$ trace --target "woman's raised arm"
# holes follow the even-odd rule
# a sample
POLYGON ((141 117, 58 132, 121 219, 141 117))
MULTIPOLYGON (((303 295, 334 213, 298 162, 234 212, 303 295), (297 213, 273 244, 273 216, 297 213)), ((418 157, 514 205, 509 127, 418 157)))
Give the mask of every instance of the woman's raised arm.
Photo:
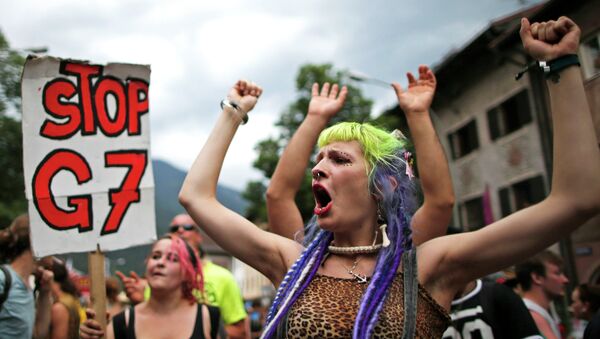
POLYGON ((224 249, 270 278, 274 284, 278 284, 301 251, 301 246, 290 240, 261 230, 249 221, 221 204, 216 198, 216 186, 226 152, 239 125, 247 119, 247 113, 253 109, 263 90, 255 84, 240 80, 230 90, 228 97, 222 104, 223 110, 205 144, 193 164, 185 179, 179 195, 180 202, 200 227, 224 249))
MULTIPOLYGON (((517 212, 478 231, 435 239, 424 244, 419 253, 419 259, 425 264, 418 267, 421 282, 426 283, 445 281, 447 287, 459 285, 474 278, 496 271, 527 258, 567 235, 589 219, 600 212, 600 154, 589 108, 586 100, 580 68, 571 66, 566 68, 550 70, 552 75, 547 80, 553 124, 553 162, 552 187, 549 196, 540 203, 517 212)), ((557 20, 530 25, 527 19, 523 19, 520 33, 525 50, 536 60, 550 61, 576 54, 579 45, 580 31, 573 21, 564 16, 557 20)))
POLYGON ((328 83, 323 84, 320 92, 318 83, 314 83, 312 87, 312 95, 309 105, 307 115, 284 150, 269 184, 266 195, 269 226, 273 232, 291 239, 302 241, 304 234, 304 223, 298 207, 295 202, 295 197, 303 181, 307 168, 309 160, 320 133, 327 125, 330 119, 338 113, 343 107, 347 93, 347 89, 344 85, 340 90, 336 83, 332 86, 328 83))
POLYGON ((430 117, 430 108, 434 95, 437 82, 434 74, 426 65, 419 65, 419 77, 415 78, 411 72, 407 73, 408 85, 406 91, 397 83, 392 84, 397 96, 399 105, 405 114, 415 148, 417 162, 419 166, 419 176, 424 198, 423 205, 415 212, 411 223, 413 244, 417 246, 431 239, 445 235, 452 215, 452 209, 454 205, 454 193, 448 163, 430 117))

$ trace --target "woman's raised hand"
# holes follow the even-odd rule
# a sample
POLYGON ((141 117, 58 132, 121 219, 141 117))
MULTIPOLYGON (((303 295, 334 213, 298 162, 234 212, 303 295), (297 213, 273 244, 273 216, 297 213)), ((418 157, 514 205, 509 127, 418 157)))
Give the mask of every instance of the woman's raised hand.
POLYGON ((228 95, 228 99, 234 101, 238 104, 245 114, 246 114, 252 110, 257 102, 258 99, 262 93, 262 88, 255 83, 244 80, 239 80, 231 89, 228 95))
POLYGON ((347 95, 347 87, 343 86, 340 91, 338 84, 334 84, 331 87, 329 83, 324 83, 319 93, 319 85, 315 82, 312 86, 312 96, 309 104, 308 113, 310 115, 316 115, 324 117, 329 120, 342 109, 347 95))
POLYGON ((437 82, 434 74, 426 65, 419 65, 419 76, 417 80, 409 71, 407 74, 408 82, 408 87, 405 91, 400 84, 396 82, 391 83, 397 95, 399 105, 405 113, 418 112, 427 112, 431 105, 434 95, 437 82))
POLYGON ((554 22, 554 20, 530 24, 527 18, 521 18, 521 25, 520 34, 524 47, 528 54, 537 60, 544 61, 549 61, 568 54, 576 54, 578 49, 581 32, 578 26, 568 17, 563 16, 554 22))

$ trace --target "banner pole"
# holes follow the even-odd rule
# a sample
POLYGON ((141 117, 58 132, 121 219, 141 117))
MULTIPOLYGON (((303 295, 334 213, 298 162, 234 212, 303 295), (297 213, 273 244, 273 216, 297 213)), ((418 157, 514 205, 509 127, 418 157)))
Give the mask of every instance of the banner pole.
POLYGON ((100 250, 98 245, 96 251, 89 253, 88 260, 88 266, 91 285, 90 292, 92 308, 93 308, 96 314, 96 319, 101 325, 104 332, 106 333, 106 327, 107 323, 106 314, 106 300, 105 277, 105 259, 104 255, 100 250))

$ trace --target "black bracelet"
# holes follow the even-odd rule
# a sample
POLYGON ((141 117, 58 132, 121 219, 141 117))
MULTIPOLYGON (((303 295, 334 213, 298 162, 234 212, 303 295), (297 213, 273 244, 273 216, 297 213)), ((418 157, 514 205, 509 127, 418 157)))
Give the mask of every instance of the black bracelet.
POLYGON ((520 72, 516 74, 515 79, 518 80, 528 71, 537 67, 542 70, 547 79, 551 79, 551 80, 556 83, 560 80, 559 72, 571 66, 575 65, 580 66, 580 63, 577 54, 568 54, 552 60, 547 62, 545 61, 536 61, 530 64, 520 72))
POLYGON ((550 61, 550 68, 549 72, 545 72, 546 78, 551 80, 557 84, 560 78, 559 72, 571 66, 581 66, 577 54, 569 54, 550 61))

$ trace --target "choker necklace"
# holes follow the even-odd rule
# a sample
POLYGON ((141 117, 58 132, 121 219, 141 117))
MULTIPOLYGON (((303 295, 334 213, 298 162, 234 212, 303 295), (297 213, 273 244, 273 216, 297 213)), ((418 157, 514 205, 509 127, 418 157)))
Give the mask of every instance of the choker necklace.
POLYGON ((342 265, 346 270, 348 274, 352 276, 356 279, 359 284, 362 284, 367 283, 367 279, 366 275, 362 275, 354 272, 360 259, 355 259, 351 268, 349 270, 346 266, 342 265))
POLYGON ((376 229, 375 236, 372 245, 368 246, 351 246, 345 247, 330 245, 328 248, 329 253, 340 255, 348 255, 369 254, 376 253, 383 247, 387 247, 391 244, 387 236, 386 232, 387 224, 383 224, 379 226, 382 232, 383 242, 380 244, 375 244, 378 233, 376 229))
POLYGON ((328 246, 328 251, 333 254, 342 255, 370 254, 378 252, 381 248, 383 244, 376 244, 378 245, 364 246, 360 246, 342 247, 334 246, 332 245, 328 246))

